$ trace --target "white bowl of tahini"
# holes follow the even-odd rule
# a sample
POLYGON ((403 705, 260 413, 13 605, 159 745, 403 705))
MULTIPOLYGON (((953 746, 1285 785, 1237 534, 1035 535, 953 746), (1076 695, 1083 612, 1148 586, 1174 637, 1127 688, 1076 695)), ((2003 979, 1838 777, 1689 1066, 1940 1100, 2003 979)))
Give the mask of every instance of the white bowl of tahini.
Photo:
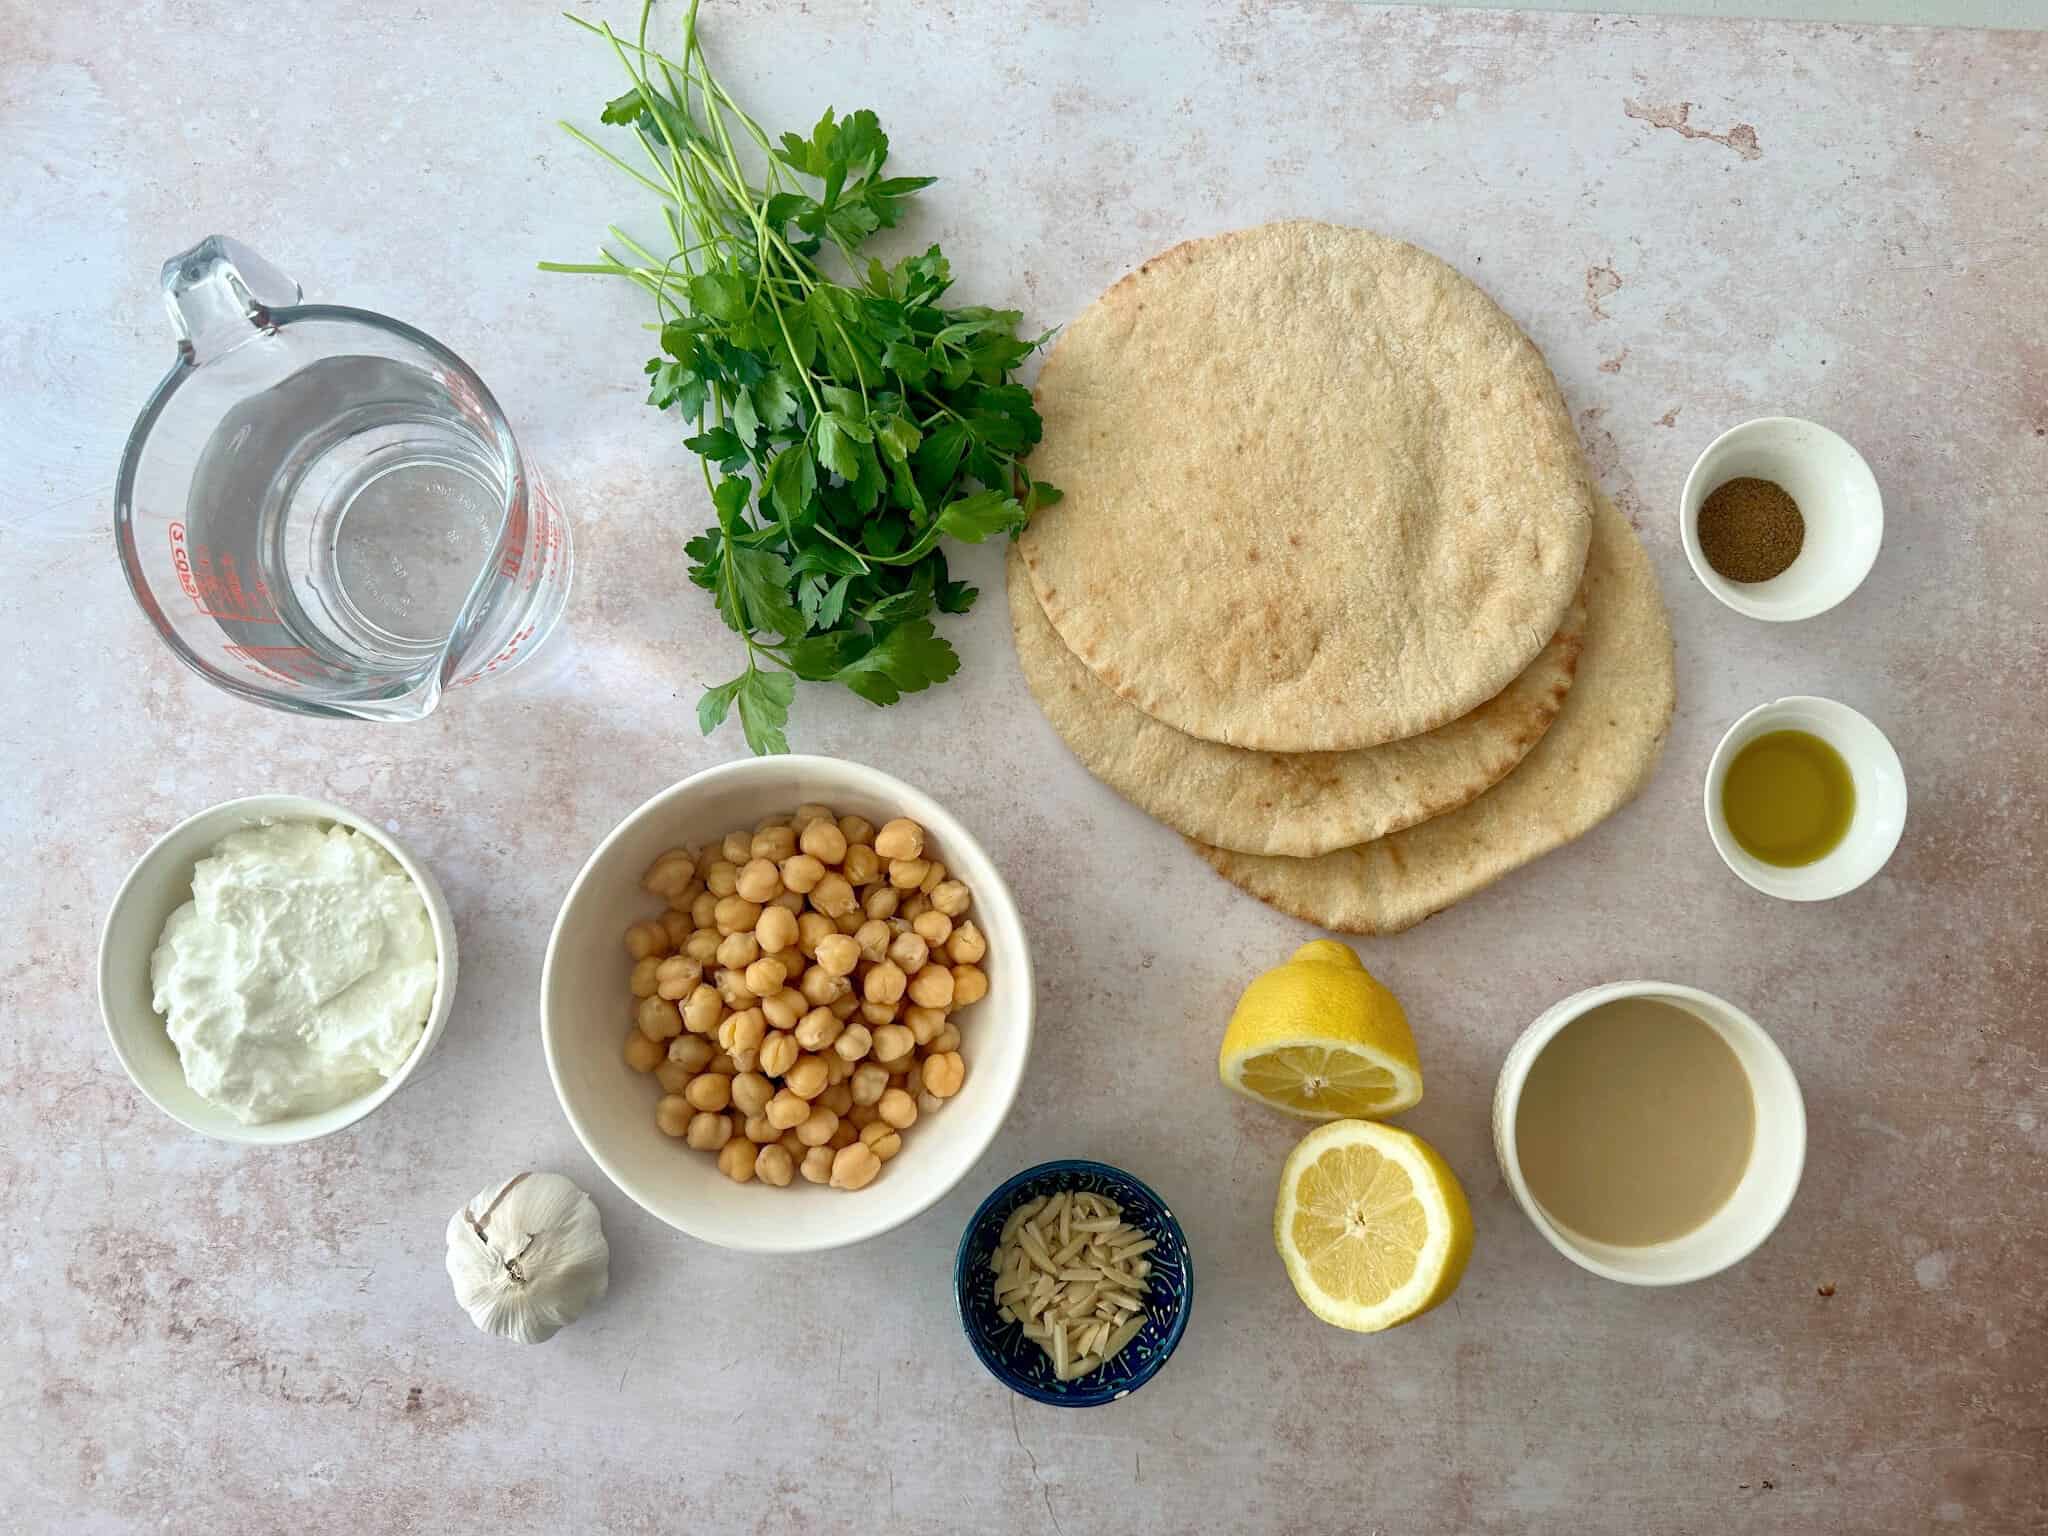
POLYGON ((330 802, 287 794, 266 794, 227 801, 200 812, 167 831, 139 860, 118 890, 103 927, 97 962, 102 1018, 115 1052, 134 1083, 153 1104, 186 1127, 214 1139, 247 1144, 286 1144, 312 1140, 344 1129, 380 1107, 418 1068, 444 1032, 457 981, 457 947, 452 915, 436 880, 398 839, 366 817, 330 802), (342 828, 375 844, 409 880, 423 905, 433 948, 433 985, 424 1023, 408 1053, 382 1076, 336 1102, 306 1111, 252 1122, 194 1089, 164 1015, 157 1010, 152 965, 172 916, 194 899, 194 869, 232 835, 276 825, 309 825, 325 831, 342 828))

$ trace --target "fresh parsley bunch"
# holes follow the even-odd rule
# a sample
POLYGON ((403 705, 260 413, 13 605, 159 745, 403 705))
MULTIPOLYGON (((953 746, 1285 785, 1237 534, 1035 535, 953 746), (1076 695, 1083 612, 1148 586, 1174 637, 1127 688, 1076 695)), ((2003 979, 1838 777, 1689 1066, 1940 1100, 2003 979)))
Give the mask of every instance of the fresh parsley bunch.
POLYGON ((883 176, 890 145, 873 112, 824 113, 807 138, 787 132, 774 142, 710 73, 696 35, 697 0, 688 7, 680 61, 647 48, 648 0, 634 44, 571 16, 610 42, 634 85, 603 108, 602 122, 631 128, 650 170, 644 171, 566 123, 567 131, 662 198, 674 252, 660 257, 613 226, 602 263, 543 263, 544 270, 622 275, 648 290, 657 307, 661 354, 647 363, 653 406, 678 409, 698 427, 685 443, 700 457, 717 522, 686 544, 692 581, 714 595, 720 616, 746 643, 745 670, 701 696, 697 717, 707 735, 736 707, 753 752, 783 753, 795 680, 839 683, 878 706, 952 677, 960 662, 932 615, 968 611, 978 589, 950 577, 940 540, 1014 535, 1060 492, 1026 474, 1022 462, 1042 432, 1029 392, 1010 375, 1047 337, 1020 338, 1020 312, 944 305, 953 274, 938 245, 888 266, 859 254, 870 235, 898 224, 906 201, 935 178, 883 176), (756 181, 735 151, 749 141, 766 164, 756 181), (835 249, 848 281, 827 275, 823 253, 835 249))

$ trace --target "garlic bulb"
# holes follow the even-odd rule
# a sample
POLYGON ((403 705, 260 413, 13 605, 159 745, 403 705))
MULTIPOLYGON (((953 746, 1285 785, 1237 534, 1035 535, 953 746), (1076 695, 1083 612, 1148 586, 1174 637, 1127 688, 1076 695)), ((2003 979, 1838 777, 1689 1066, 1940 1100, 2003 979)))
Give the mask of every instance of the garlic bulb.
POLYGON ((557 1174, 527 1172, 482 1192, 449 1219, 446 1265, 458 1301, 479 1329, 523 1343, 544 1342, 603 1297, 607 1289, 609 1251, 595 1202, 570 1180, 557 1174))

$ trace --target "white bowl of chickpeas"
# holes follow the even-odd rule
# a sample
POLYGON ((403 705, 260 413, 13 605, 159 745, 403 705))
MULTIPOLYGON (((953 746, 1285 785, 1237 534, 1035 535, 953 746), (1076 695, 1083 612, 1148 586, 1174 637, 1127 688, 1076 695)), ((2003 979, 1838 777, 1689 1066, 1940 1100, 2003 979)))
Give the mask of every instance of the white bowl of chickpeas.
POLYGON ((645 802, 604 840, 571 885, 550 940, 543 974, 542 1031, 551 1077, 572 1127, 605 1174, 643 1208, 693 1237, 745 1252, 800 1252, 846 1246, 892 1229, 937 1203, 986 1151, 1013 1102, 1028 1058, 1034 1015, 1031 963, 1014 899, 986 853, 953 816, 923 792, 873 768, 824 757, 784 756, 737 761, 693 776, 645 802))

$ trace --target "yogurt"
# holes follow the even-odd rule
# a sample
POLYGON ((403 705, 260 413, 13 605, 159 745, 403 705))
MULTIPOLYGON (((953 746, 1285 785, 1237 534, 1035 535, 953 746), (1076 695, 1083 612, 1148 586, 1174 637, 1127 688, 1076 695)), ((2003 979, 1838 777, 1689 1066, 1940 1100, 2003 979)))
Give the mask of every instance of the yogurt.
POLYGON ((250 1124, 325 1110, 375 1088, 406 1062, 423 1035, 437 986, 437 952, 426 903, 412 880, 381 845, 348 827, 277 821, 238 831, 223 838, 193 870, 193 899, 170 915, 151 960, 153 995, 193 1091, 250 1124))

